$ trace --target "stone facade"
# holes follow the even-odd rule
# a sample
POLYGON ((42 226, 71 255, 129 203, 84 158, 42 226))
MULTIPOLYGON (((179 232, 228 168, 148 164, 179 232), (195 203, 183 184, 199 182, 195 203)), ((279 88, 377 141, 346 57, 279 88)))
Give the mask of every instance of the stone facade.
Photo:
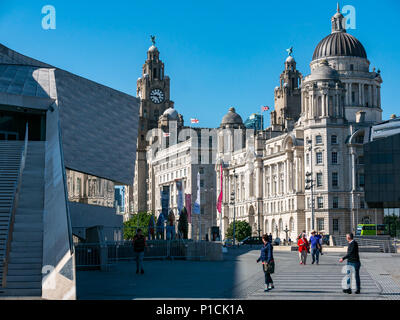
POLYGON ((128 212, 131 214, 148 211, 147 205, 148 195, 147 189, 140 187, 148 184, 149 178, 148 174, 149 170, 148 165, 148 160, 146 156, 146 150, 148 143, 146 136, 149 131, 158 127, 159 116, 167 109, 173 106, 173 101, 170 100, 170 78, 164 74, 164 64, 159 58, 159 51, 153 44, 149 49, 147 53, 147 58, 142 70, 142 77, 137 80, 137 95, 140 99, 139 118, 139 125, 137 143, 137 149, 135 167, 135 174, 133 187, 128 189, 130 207, 128 212))
MULTIPOLYGON (((294 58, 290 56, 285 60, 285 68, 280 78, 280 86, 275 88, 275 111, 271 112, 271 126, 263 131, 240 133, 242 126, 241 118, 231 109, 223 119, 219 129, 217 179, 220 180, 220 165, 223 170, 223 184, 222 223, 218 221, 224 235, 232 219, 248 221, 255 236, 271 232, 274 237, 295 239, 300 232, 314 229, 330 234, 342 234, 355 230, 356 225, 366 221, 383 223, 383 210, 368 209, 364 200, 363 144, 367 141, 367 128, 381 120, 380 86, 382 82, 379 71, 369 71, 369 64, 364 49, 357 39, 349 48, 345 38, 353 37, 340 27, 344 17, 338 12, 332 19, 332 37, 340 39, 332 49, 329 36, 322 40, 314 53, 314 58, 310 65, 312 74, 304 78, 297 70, 294 58), (310 189, 306 189, 306 173, 311 173, 313 184, 313 197, 310 189), (333 55, 320 53, 323 45, 325 53, 335 51, 333 55), (236 119, 227 124, 226 118, 236 119)), ((218 183, 217 194, 221 191, 218 183)))
POLYGON ((69 201, 101 206, 108 207, 114 207, 114 182, 94 176, 68 169, 66 169, 67 180, 68 188, 68 195, 69 201))
MULTIPOLYGON (((215 225, 216 216, 215 181, 215 169, 213 159, 215 159, 215 151, 212 144, 210 145, 208 140, 213 138, 204 133, 206 144, 202 143, 201 131, 209 133, 209 128, 195 128, 184 127, 180 115, 173 113, 168 108, 165 113, 160 117, 158 136, 160 143, 156 151, 149 146, 147 154, 149 172, 148 195, 148 210, 158 217, 162 209, 160 195, 164 187, 169 188, 170 193, 169 208, 174 211, 177 231, 178 209, 178 192, 176 188, 176 181, 181 179, 183 188, 183 196, 190 193, 192 205, 196 201, 197 193, 197 174, 200 173, 200 214, 194 214, 192 209, 192 221, 189 225, 189 238, 196 239, 205 239, 207 233, 210 240, 210 228, 215 225), (169 133, 170 137, 163 137, 163 133, 169 133), (161 120, 167 118, 166 122, 161 120)), ((153 140, 150 144, 154 147, 153 140)))

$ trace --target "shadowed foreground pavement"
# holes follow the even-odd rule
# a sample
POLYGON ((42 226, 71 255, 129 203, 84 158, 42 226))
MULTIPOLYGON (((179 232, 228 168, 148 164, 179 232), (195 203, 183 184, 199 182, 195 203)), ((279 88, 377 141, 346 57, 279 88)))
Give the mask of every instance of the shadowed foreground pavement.
POLYGON ((145 260, 145 275, 135 274, 136 266, 134 261, 121 262, 111 267, 108 272, 94 271, 77 271, 77 289, 78 299, 150 299, 154 298, 171 299, 175 298, 194 299, 233 299, 336 299, 400 299, 400 285, 383 277, 388 275, 379 273, 382 269, 379 264, 383 257, 395 266, 400 262, 400 257, 385 254, 361 254, 361 282, 362 294, 358 295, 342 293, 341 283, 344 276, 341 272, 344 264, 338 263, 339 253, 326 253, 321 257, 319 265, 311 265, 310 255, 306 266, 299 265, 297 252, 274 252, 276 264, 276 273, 272 275, 276 288, 268 293, 264 292, 264 277, 261 264, 255 263, 260 251, 249 248, 245 249, 230 249, 228 253, 224 255, 224 261, 216 262, 172 260, 145 260))

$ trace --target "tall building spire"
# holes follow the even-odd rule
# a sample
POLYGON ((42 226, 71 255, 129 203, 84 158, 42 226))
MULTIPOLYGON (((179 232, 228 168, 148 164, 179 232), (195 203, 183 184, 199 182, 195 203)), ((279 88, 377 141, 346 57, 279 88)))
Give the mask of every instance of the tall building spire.
POLYGON ((337 4, 337 11, 333 17, 331 18, 332 28, 332 33, 339 32, 346 32, 345 24, 346 22, 346 18, 341 14, 340 10, 339 1, 337 4))

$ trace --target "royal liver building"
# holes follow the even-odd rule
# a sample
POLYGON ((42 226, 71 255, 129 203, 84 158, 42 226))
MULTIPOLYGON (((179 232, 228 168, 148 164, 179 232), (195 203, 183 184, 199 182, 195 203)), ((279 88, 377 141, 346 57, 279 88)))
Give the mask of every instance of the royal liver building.
POLYGON ((294 58, 290 54, 284 64, 285 68, 280 77, 280 83, 275 89, 275 109, 271 114, 271 126, 264 130, 245 134, 242 119, 232 107, 222 120, 219 130, 216 173, 217 177, 217 197, 220 192, 221 170, 223 191, 222 208, 222 219, 217 222, 225 233, 229 224, 235 219, 248 221, 252 227, 253 234, 270 233, 283 239, 287 236, 294 239, 298 233, 304 230, 308 232, 313 228, 331 234, 342 234, 354 230, 358 223, 382 223, 383 211, 368 209, 364 200, 364 186, 363 145, 368 139, 370 125, 381 121, 381 105, 380 88, 382 81, 379 71, 370 71, 370 63, 363 45, 345 30, 345 17, 338 11, 331 19, 332 32, 316 46, 310 66, 311 74, 305 77, 297 70, 294 58))

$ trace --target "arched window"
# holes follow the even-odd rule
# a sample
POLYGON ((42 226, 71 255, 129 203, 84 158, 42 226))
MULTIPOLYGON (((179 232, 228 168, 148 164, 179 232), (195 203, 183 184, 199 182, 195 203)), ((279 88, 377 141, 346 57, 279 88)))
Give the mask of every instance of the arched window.
POLYGON ((295 228, 294 219, 292 216, 290 219, 289 225, 290 231, 292 231, 293 232, 295 228))

